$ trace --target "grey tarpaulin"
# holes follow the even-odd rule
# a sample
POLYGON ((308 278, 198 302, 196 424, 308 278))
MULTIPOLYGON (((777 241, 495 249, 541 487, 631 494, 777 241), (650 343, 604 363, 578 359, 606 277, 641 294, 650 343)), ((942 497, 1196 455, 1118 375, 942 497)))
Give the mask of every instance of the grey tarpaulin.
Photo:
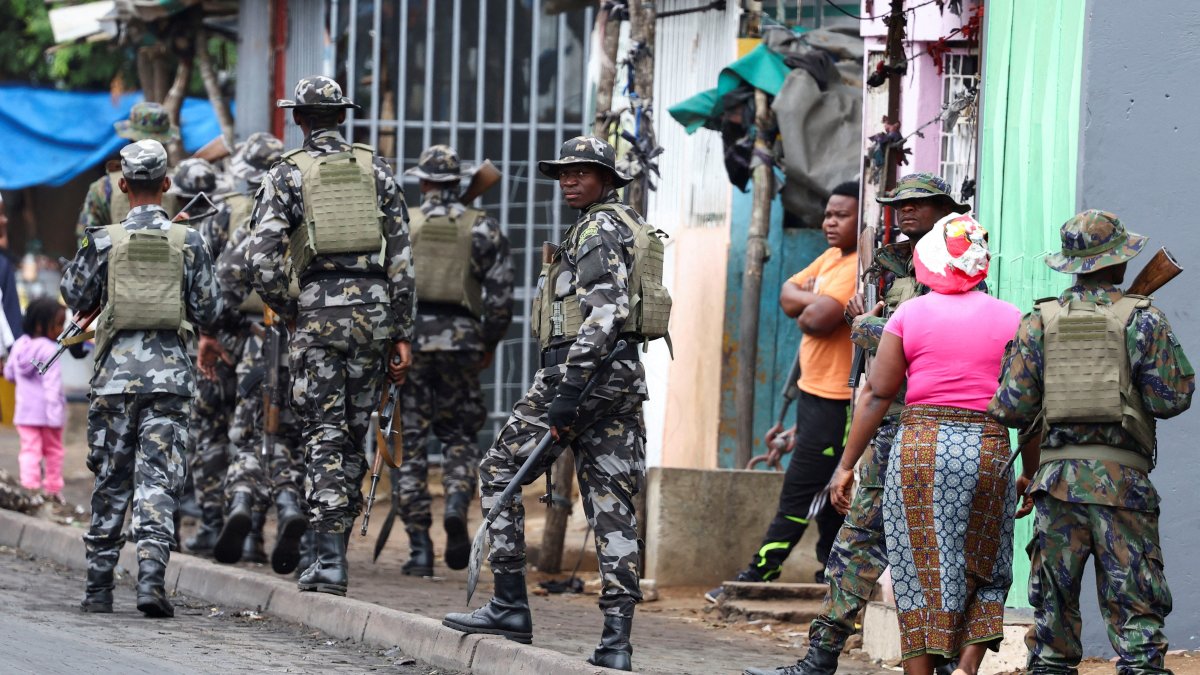
POLYGON ((772 104, 784 152, 780 162, 787 179, 781 193, 784 208, 800 217, 806 226, 815 227, 820 224, 825 203, 833 187, 842 182, 855 179, 861 172, 861 135, 862 101, 861 76, 863 45, 861 38, 833 30, 821 29, 798 35, 782 30, 769 31, 763 36, 768 47, 781 55, 792 69, 772 104))

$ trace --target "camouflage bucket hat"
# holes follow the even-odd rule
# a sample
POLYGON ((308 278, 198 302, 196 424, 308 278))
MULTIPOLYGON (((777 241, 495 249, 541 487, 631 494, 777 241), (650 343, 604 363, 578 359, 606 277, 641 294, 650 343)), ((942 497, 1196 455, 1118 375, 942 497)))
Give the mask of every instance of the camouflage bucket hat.
POLYGON ((458 181, 475 173, 475 168, 462 166, 456 151, 448 145, 439 144, 429 147, 420 155, 417 166, 403 172, 407 175, 434 182, 447 182, 458 181))
POLYGON ((1087 273, 1122 263, 1138 255, 1148 241, 1147 237, 1127 231, 1115 214, 1098 210, 1088 210, 1076 215, 1063 224, 1060 230, 1062 245, 1061 252, 1046 255, 1045 262, 1050 268, 1060 272, 1075 274, 1087 273))
POLYGON ((120 151, 122 175, 128 180, 154 180, 164 178, 167 172, 167 154, 165 149, 159 141, 150 139, 136 141, 126 146, 120 151))
POLYGON ((161 104, 150 102, 141 102, 134 105, 130 111, 128 119, 119 121, 113 124, 118 136, 134 141, 148 139, 156 140, 163 144, 180 138, 178 128, 171 125, 169 114, 161 104))
POLYGON ((333 109, 350 108, 361 110, 359 106, 343 95, 342 87, 331 78, 319 75, 306 77, 299 80, 294 91, 295 100, 281 99, 277 101, 277 107, 284 108, 329 108, 333 109))
POLYGON ((217 176, 215 170, 209 162, 200 158, 190 158, 180 162, 175 171, 168 194, 191 198, 202 192, 211 195, 216 191, 217 183, 217 176))
POLYGON ((247 138, 237 149, 230 161, 229 172, 236 178, 254 184, 260 183, 264 173, 281 158, 284 147, 281 141, 269 133, 265 132, 256 132, 247 138))
POLYGON ((617 170, 615 163, 615 150, 610 144, 598 138, 587 136, 578 136, 567 141, 561 146, 558 160, 542 160, 537 163, 538 170, 544 175, 557 180, 560 167, 575 164, 594 164, 606 168, 613 174, 616 187, 622 187, 628 184, 633 178, 617 170))
POLYGON ((943 178, 933 173, 923 172, 906 175, 901 178, 893 189, 882 196, 876 196, 876 202, 883 204, 891 204, 909 200, 932 198, 941 196, 947 198, 960 210, 967 210, 969 206, 958 201, 951 196, 951 188, 943 178))

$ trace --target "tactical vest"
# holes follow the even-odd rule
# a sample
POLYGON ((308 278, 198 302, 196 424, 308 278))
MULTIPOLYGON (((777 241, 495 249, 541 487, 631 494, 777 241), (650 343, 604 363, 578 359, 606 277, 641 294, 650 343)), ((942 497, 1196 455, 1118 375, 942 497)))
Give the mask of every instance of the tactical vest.
MULTIPOLYGON (((224 200, 231 210, 227 232, 228 241, 232 241, 235 231, 251 217, 255 203, 253 196, 245 193, 234 193, 226 196, 224 200)), ((262 314, 265 306, 257 291, 252 289, 249 294, 237 308, 239 312, 250 314, 262 314)))
POLYGON ((297 168, 302 175, 301 186, 304 204, 304 222, 291 234, 286 258, 289 274, 294 279, 300 278, 316 256, 343 254, 377 253, 382 266, 385 246, 381 222, 382 214, 378 207, 373 165, 373 149, 366 145, 354 144, 352 150, 314 157, 299 148, 284 154, 282 159, 297 168))
POLYGON ((429 218, 419 209, 410 212, 410 236, 413 253, 416 282, 416 296, 421 302, 444 303, 462 306, 477 317, 482 316, 482 287, 471 271, 473 253, 473 230, 476 224, 486 216, 482 211, 468 209, 457 217, 448 214, 429 218))
POLYGON ((156 229, 127 230, 123 225, 109 225, 106 229, 113 244, 108 254, 107 285, 107 301, 97 320, 96 337, 97 354, 104 354, 117 334, 123 330, 171 330, 185 336, 191 333, 191 325, 186 321, 183 297, 183 283, 187 226, 173 223, 167 231, 156 229))
MULTIPOLYGON (((638 334, 645 341, 666 337, 669 345, 668 325, 672 302, 671 296, 663 284, 664 239, 668 234, 653 227, 634 215, 627 205, 603 203, 591 206, 586 213, 609 212, 619 217, 634 234, 634 262, 630 272, 628 289, 630 312, 622 332, 638 334)), ((544 264, 538 283, 538 294, 535 300, 531 326, 543 349, 557 343, 575 339, 582 324, 582 312, 579 292, 562 300, 556 300, 553 288, 547 288, 548 281, 557 278, 563 255, 560 249, 552 262, 544 264)), ((566 239, 573 245, 577 245, 575 227, 568 232, 566 239)))
POLYGON ((889 311, 893 311, 900 304, 919 296, 920 294, 917 281, 914 276, 895 277, 885 294, 884 299, 885 304, 889 311))
MULTIPOLYGON (((1152 469, 1155 449, 1155 420, 1145 410, 1132 376, 1126 329, 1136 310, 1150 308, 1150 299, 1142 296, 1127 295, 1109 305, 1073 299, 1063 307, 1056 298, 1038 303, 1044 326, 1044 357, 1043 432, 1053 424, 1117 424, 1136 441, 1141 458, 1135 457, 1121 463, 1152 469)), ((1072 459, 1102 459, 1120 461, 1120 450, 1104 446, 1067 446, 1072 459)), ((1048 449, 1043 452, 1043 460, 1053 460, 1058 450, 1048 449)))

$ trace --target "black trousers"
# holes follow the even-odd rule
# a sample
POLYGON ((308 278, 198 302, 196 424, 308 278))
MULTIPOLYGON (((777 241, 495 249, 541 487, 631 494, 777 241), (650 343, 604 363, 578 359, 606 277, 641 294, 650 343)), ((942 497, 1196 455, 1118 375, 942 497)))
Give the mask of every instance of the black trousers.
MULTIPOLYGON (((827 486, 842 456, 849 429, 849 401, 823 398, 801 391, 797 400, 797 424, 796 445, 786 471, 777 511, 758 550, 754 555, 748 570, 749 576, 768 581, 778 577, 784 562, 803 535, 810 522, 808 516, 814 497, 827 486)), ((844 518, 828 501, 815 517, 820 535, 816 549, 817 559, 823 564, 826 560, 844 518)))

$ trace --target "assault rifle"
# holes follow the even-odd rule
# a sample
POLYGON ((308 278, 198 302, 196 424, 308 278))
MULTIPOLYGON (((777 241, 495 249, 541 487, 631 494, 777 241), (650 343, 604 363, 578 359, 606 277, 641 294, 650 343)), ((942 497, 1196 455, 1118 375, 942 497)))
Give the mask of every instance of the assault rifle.
POLYGON ((73 346, 87 340, 90 336, 87 331, 102 309, 102 304, 98 304, 95 308, 84 314, 75 316, 72 320, 67 322, 66 326, 57 339, 58 346, 54 354, 45 362, 34 359, 32 362, 39 374, 44 376, 48 370, 61 356, 67 350, 73 346))
POLYGON ((264 326, 262 351, 265 371, 262 387, 263 411, 263 426, 261 454, 264 465, 269 462, 274 446, 274 437, 279 433, 279 420, 283 394, 280 382, 280 371, 282 364, 283 334, 277 316, 269 307, 263 307, 264 326))
POLYGON ((1162 247, 1149 261, 1139 273, 1127 290, 1125 294, 1149 296, 1182 272, 1182 268, 1166 247, 1162 247))
MULTIPOLYGON (((394 428, 396 406, 400 396, 400 386, 392 381, 386 389, 380 412, 378 413, 379 427, 381 438, 377 445, 372 467, 372 475, 368 498, 364 510, 364 514, 360 534, 366 537, 371 510, 376 497, 376 493, 382 469, 382 464, 386 463, 389 467, 399 468, 390 451, 391 443, 396 432, 394 428)), ((400 357, 393 357, 394 362, 400 357)))

